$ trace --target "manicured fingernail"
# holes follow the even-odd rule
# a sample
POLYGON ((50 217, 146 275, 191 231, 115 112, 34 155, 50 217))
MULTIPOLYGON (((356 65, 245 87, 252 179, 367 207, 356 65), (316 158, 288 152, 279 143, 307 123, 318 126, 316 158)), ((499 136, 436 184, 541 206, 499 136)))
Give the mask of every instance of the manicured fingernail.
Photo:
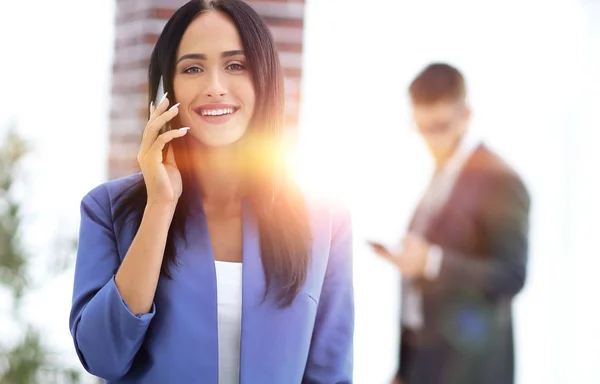
POLYGON ((165 92, 160 101, 158 104, 159 105, 161 105, 164 100, 166 99, 168 92, 165 92))
POLYGON ((154 107, 153 102, 152 100, 150 103, 149 110, 151 114, 153 111, 153 105, 154 107))
POLYGON ((176 104, 169 108, 169 112, 170 111, 176 108, 181 104, 179 103, 176 104))
POLYGON ((182 131, 186 131, 190 129, 190 127, 183 127, 178 130, 182 131))

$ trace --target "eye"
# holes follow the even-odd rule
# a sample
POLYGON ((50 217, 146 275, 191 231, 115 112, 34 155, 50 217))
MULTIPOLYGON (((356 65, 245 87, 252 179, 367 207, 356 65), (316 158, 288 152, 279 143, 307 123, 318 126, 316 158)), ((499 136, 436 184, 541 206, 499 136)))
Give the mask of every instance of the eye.
POLYGON ((202 70, 200 67, 196 66, 192 66, 185 69, 184 68, 184 73, 193 74, 197 74, 202 72, 202 70))
POLYGON ((242 64, 238 63, 233 63, 229 65, 226 68, 232 71, 241 71, 245 69, 245 68, 242 64))

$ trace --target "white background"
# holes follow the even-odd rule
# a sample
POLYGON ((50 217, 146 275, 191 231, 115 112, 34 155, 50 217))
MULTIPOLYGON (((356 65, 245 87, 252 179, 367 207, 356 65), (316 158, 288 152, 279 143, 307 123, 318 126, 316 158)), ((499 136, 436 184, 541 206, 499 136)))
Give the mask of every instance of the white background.
MULTIPOLYGON (((399 294, 397 275, 388 265, 376 259, 363 245, 366 237, 391 242, 399 237, 431 166, 420 140, 412 133, 405 90, 415 73, 432 60, 449 61, 465 72, 475 115, 474 128, 522 174, 533 197, 530 269, 526 288, 515 303, 518 383, 600 383, 596 357, 600 356, 597 295, 600 289, 596 218, 600 216, 598 179, 600 120, 593 108, 600 106, 600 30, 599 2, 516 0, 492 3, 472 0, 404 2, 376 0, 307 0, 301 133, 301 179, 308 187, 346 202, 353 210, 356 230, 355 265, 357 313, 356 344, 356 383, 385 384, 395 369, 399 294)), ((37 276, 45 275, 55 237, 76 235, 81 196, 106 178, 110 77, 113 41, 114 1, 80 3, 74 0, 38 1, 4 1, 0 6, 0 130, 14 117, 22 133, 33 142, 35 151, 26 164, 26 187, 21 190, 29 220, 24 232, 37 276)), ((67 362, 78 366, 67 327, 72 278, 71 270, 50 281, 38 279, 40 290, 28 300, 27 316, 45 330, 47 339, 67 362)), ((8 295, 0 295, 0 318, 3 324, 9 307, 8 295)), ((11 327, 2 327, 0 337, 7 338, 11 327)))
POLYGON ((489 2, 464 0, 407 2, 372 0, 366 2, 310 0, 306 20, 302 134, 307 164, 303 177, 314 187, 345 197, 355 212, 356 242, 355 250, 357 317, 355 362, 357 383, 388 383, 396 364, 399 289, 397 275, 363 245, 366 237, 391 242, 399 237, 431 166, 423 147, 412 131, 405 90, 415 74, 432 60, 446 61, 459 67, 467 77, 474 114, 474 128, 523 175, 533 198, 530 263, 527 285, 515 304, 518 383, 600 383, 600 375, 595 368, 600 351, 600 334, 598 305, 600 254, 597 248, 597 219, 599 212, 600 125, 597 109, 600 105, 600 9, 597 1, 515 1, 489 2))

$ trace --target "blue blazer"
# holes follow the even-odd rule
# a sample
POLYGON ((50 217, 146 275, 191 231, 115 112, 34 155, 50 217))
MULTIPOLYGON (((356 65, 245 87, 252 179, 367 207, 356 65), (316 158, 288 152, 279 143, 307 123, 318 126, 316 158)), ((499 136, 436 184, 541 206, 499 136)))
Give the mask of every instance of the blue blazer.
MULTIPOLYGON (((196 204, 186 229, 188 241, 177 244, 179 266, 173 269, 173 279, 160 278, 150 313, 136 316, 128 309, 115 284, 114 277, 135 235, 134 228, 130 226, 115 229, 113 218, 113 204, 118 193, 142 178, 141 173, 102 184, 87 194, 81 201, 81 219, 70 321, 70 329, 78 356, 85 369, 111 383, 195 383, 218 384, 218 352, 216 272, 205 218, 200 204, 196 204)), ((309 203, 313 239, 312 256, 305 285, 290 307, 280 310, 272 300, 263 301, 265 285, 257 224, 249 203, 242 202, 243 237, 243 281, 240 384, 352 383, 354 310, 353 294, 351 225, 348 214, 325 205, 309 203)))

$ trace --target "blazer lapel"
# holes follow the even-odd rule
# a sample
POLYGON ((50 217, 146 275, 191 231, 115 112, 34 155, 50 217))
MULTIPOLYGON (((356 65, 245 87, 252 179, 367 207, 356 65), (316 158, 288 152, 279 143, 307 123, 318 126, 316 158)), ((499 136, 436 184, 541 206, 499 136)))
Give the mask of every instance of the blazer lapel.
POLYGON ((179 300, 189 306, 188 339, 181 342, 193 345, 197 344, 197 348, 192 348, 198 352, 184 357, 189 367, 195 367, 203 382, 218 383, 218 324, 216 271, 211 243, 205 214, 199 197, 190 204, 191 212, 186 227, 186 242, 177 245, 182 247, 177 272, 186 276, 177 279, 186 284, 179 292, 185 298, 166 298, 166 300, 179 300))
POLYGON ((290 307, 281 309, 271 294, 264 300, 265 278, 261 256, 259 227, 249 201, 244 201, 242 206, 243 222, 243 257, 242 308, 240 384, 271 383, 282 383, 291 377, 302 377, 305 362, 297 360, 308 353, 314 318, 316 314, 317 304, 307 293, 301 292, 290 307))
POLYGON ((260 237, 258 223, 252 209, 251 203, 244 198, 242 205, 243 239, 242 308, 241 342, 240 351, 241 355, 240 364, 240 383, 248 383, 248 379, 257 376, 253 373, 264 364, 264 357, 261 356, 260 347, 267 342, 261 338, 261 330, 268 322, 268 313, 267 306, 262 302, 265 290, 265 281, 260 249, 260 237))

